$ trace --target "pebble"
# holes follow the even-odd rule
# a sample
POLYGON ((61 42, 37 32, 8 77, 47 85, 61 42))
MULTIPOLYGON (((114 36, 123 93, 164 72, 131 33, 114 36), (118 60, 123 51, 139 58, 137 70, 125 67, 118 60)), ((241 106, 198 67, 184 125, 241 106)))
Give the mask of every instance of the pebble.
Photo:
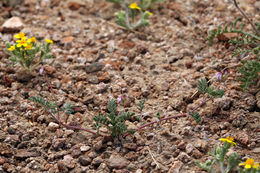
POLYGON ((39 156, 40 154, 36 152, 31 152, 25 149, 20 149, 22 150, 18 150, 17 153, 16 155, 15 153, 15 157, 18 159, 26 159, 26 158, 39 156))
POLYGON ((62 161, 66 166, 68 168, 73 169, 74 168, 76 163, 75 162, 75 161, 71 155, 65 155, 62 161))
POLYGON ((91 147, 89 146, 84 146, 86 145, 82 146, 81 145, 80 150, 81 152, 85 152, 89 151, 91 147))
POLYGON ((24 25, 20 17, 13 17, 4 22, 4 24, 2 26, 3 32, 19 32, 22 28, 23 30, 24 25))
POLYGON ((181 152, 177 158, 181 161, 185 163, 188 163, 190 160, 191 159, 190 156, 188 156, 185 152, 181 152))
POLYGON ((86 65, 85 69, 87 73, 91 73, 95 72, 100 71, 104 68, 104 64, 102 63, 96 62, 98 63, 89 64, 91 65, 86 65))
POLYGON ((99 156, 99 157, 94 158, 92 162, 92 165, 97 166, 98 166, 105 161, 99 156))
POLYGON ((115 154, 111 155, 107 162, 109 168, 111 169, 115 168, 116 169, 121 169, 126 167, 129 163, 129 161, 125 159, 125 158, 118 155, 113 155, 115 154))
POLYGON ((80 156, 79 158, 79 162, 82 166, 86 166, 90 164, 92 161, 92 160, 90 157, 86 156, 80 156))
POLYGON ((50 122, 48 126, 48 130, 54 132, 59 128, 59 124, 52 122, 50 122))
POLYGON ((89 76, 88 78, 88 82, 92 84, 98 84, 99 82, 98 77, 96 76, 89 76))
POLYGON ((174 161, 170 169, 169 169, 168 173, 180 173, 181 167, 182 169, 183 163, 180 161, 174 161))

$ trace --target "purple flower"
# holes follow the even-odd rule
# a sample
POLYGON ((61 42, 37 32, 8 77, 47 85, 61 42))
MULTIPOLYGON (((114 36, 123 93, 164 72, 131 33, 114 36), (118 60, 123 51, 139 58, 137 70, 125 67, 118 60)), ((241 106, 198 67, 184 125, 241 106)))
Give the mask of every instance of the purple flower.
POLYGON ((39 72, 41 76, 42 75, 44 70, 44 67, 42 65, 39 72))
POLYGON ((218 72, 217 75, 217 79, 220 80, 222 79, 222 72, 218 72))

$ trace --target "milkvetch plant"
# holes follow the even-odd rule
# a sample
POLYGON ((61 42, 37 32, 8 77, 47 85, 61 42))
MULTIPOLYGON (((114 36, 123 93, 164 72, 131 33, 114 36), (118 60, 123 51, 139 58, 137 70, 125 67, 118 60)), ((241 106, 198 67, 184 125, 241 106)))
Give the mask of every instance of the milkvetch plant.
POLYGON ((240 8, 237 3, 236 0, 232 0, 235 6, 240 12, 243 16, 250 24, 253 30, 254 31, 248 32, 244 29, 245 25, 246 24, 242 22, 241 21, 239 25, 239 18, 238 18, 232 23, 227 23, 223 29, 220 25, 217 29, 210 31, 210 33, 208 39, 210 44, 212 44, 213 39, 216 38, 221 38, 226 33, 232 33, 236 34, 235 38, 233 39, 229 39, 228 43, 233 45, 235 46, 235 50, 233 52, 233 56, 245 54, 250 54, 255 56, 255 59, 251 60, 242 61, 242 66, 237 69, 241 74, 242 76, 238 78, 242 82, 241 87, 245 91, 249 86, 254 84, 257 80, 259 76, 258 74, 260 71, 260 21, 254 24, 251 21, 246 15, 240 8))
MULTIPOLYGON (((141 9, 146 10, 151 7, 154 3, 159 2, 163 2, 166 0, 139 0, 138 3, 139 1, 139 5, 141 9)), ((123 8, 128 2, 132 2, 128 0, 129 1, 125 0, 108 0, 106 1, 112 2, 118 4, 120 4, 123 8)))
POLYGON ((13 36, 17 39, 15 44, 12 44, 8 42, 6 44, 7 52, 12 56, 8 59, 11 60, 13 64, 20 64, 26 71, 30 73, 40 65, 44 59, 49 59, 53 57, 50 53, 51 50, 50 45, 54 43, 53 42, 52 40, 46 39, 44 44, 40 44, 36 39, 35 37, 27 38, 25 34, 21 32, 13 36))

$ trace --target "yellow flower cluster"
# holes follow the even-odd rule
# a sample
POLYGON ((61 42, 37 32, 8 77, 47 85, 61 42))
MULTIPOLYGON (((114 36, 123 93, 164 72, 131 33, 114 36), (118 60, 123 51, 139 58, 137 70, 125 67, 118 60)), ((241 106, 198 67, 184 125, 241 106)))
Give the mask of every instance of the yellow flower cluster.
MULTIPOLYGON (((137 3, 133 3, 128 6, 128 7, 133 10, 141 10, 141 9, 138 5, 137 3)), ((154 14, 148 11, 146 11, 147 14, 151 16, 152 15, 154 14)))
POLYGON ((244 168, 249 169, 253 168, 258 170, 260 167, 259 163, 255 163, 254 159, 249 158, 249 159, 246 160, 246 162, 238 164, 240 165, 238 166, 244 166, 244 168))
MULTIPOLYGON (((13 45, 7 49, 10 51, 14 51, 16 48, 20 48, 18 49, 23 50, 23 48, 26 50, 31 50, 34 45, 35 42, 36 44, 36 40, 37 41, 35 37, 32 37, 28 39, 27 38, 24 33, 21 32, 13 36, 17 39, 19 40, 16 41, 16 45, 13 45)), ((53 42, 52 40, 48 39, 45 40, 47 44, 52 44, 53 42)))
POLYGON ((234 142, 234 138, 232 137, 228 137, 224 138, 220 138, 219 140, 225 143, 230 143, 232 146, 237 144, 234 142))

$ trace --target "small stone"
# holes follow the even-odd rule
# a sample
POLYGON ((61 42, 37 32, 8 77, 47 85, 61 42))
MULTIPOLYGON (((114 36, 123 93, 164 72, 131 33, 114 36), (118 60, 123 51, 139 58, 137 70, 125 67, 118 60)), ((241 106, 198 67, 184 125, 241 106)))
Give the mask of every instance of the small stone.
POLYGON ((105 161, 100 157, 97 157, 93 159, 92 163, 93 164, 91 165, 98 166, 105 161))
POLYGON ((244 132, 240 132, 242 133, 239 133, 237 137, 235 138, 242 143, 242 144, 247 145, 249 138, 249 136, 244 132))
POLYGON ((109 158, 107 163, 109 168, 111 169, 115 168, 116 169, 121 169, 126 167, 129 163, 129 161, 125 159, 125 158, 118 155, 114 155, 114 154, 109 157, 111 158, 109 158))
POLYGON ((136 143, 126 143, 122 145, 124 146, 123 147, 128 149, 131 150, 135 151, 137 148, 137 147, 136 143))
POLYGON ((6 21, 5 22, 2 26, 3 32, 19 32, 24 26, 23 22, 22 22, 21 18, 17 17, 13 17, 11 18, 6 21))
POLYGON ((110 81, 110 76, 108 72, 105 72, 101 74, 98 78, 99 81, 101 82, 105 82, 106 83, 110 81))
POLYGON ((62 39, 61 44, 65 46, 63 47, 67 50, 70 50, 72 47, 73 42, 75 38, 72 36, 68 36, 70 37, 66 37, 62 39))
POLYGON ((72 169, 74 168, 76 163, 75 162, 75 161, 71 155, 65 155, 62 161, 66 166, 67 168, 72 169))
POLYGON ((66 143, 66 139, 64 138, 60 138, 56 139, 53 139, 52 143, 52 147, 56 150, 58 150, 64 147, 66 143))
POLYGON ((137 168, 136 173, 142 173, 142 169, 138 169, 137 168))
POLYGON ((207 151, 208 145, 207 141, 206 141, 199 139, 195 142, 195 147, 200 150, 200 151, 205 152, 207 151))
POLYGON ((44 72, 45 70, 48 75, 53 75, 56 71, 57 70, 53 67, 49 66, 45 66, 44 68, 44 72))
POLYGON ((85 69, 87 73, 90 73, 100 71, 104 68, 104 64, 102 63, 96 62, 98 63, 92 63, 94 64, 87 65, 85 69))
POLYGON ((97 151, 101 150, 101 149, 103 146, 102 140, 101 140, 97 142, 94 146, 95 151, 97 151))
POLYGON ((260 147, 256 148, 251 151, 254 153, 260 154, 260 147))
POLYGON ((81 146, 80 148, 81 152, 86 152, 90 150, 90 146, 81 146))
POLYGON ((3 157, 0 157, 0 165, 4 165, 2 164, 6 163, 7 159, 3 157))
POLYGON ((26 159, 26 158, 39 156, 40 154, 36 152, 31 152, 25 149, 20 149, 22 150, 18 150, 16 155, 14 156, 18 159, 26 159))
POLYGON ((187 154, 191 154, 193 152, 194 148, 194 146, 190 143, 187 144, 185 149, 187 154))
POLYGON ((98 84, 99 82, 98 77, 96 76, 89 76, 88 78, 88 82, 92 84, 98 84))
POLYGON ((48 130, 53 132, 57 130, 59 127, 60 126, 56 123, 52 122, 50 122, 48 126, 48 130))
POLYGON ((171 167, 168 172, 169 173, 180 173, 181 167, 182 169, 183 163, 180 161, 177 161, 173 162, 173 163, 171 167))
POLYGON ((192 157, 196 158, 194 159, 199 159, 203 156, 201 152, 197 149, 195 148, 192 152, 192 157))
POLYGON ((188 163, 190 160, 190 156, 188 156, 185 152, 181 152, 177 158, 181 161, 185 163, 188 163))
POLYGON ((57 165, 59 172, 65 173, 68 172, 68 169, 63 161, 59 161, 57 164, 57 165))
POLYGON ((90 163, 92 162, 92 159, 90 157, 86 156, 80 156, 79 158, 79 162, 82 166, 86 166, 91 164, 90 163))
POLYGON ((80 3, 82 1, 75 1, 77 0, 68 2, 67 6, 70 10, 75 11, 77 10, 82 6, 84 5, 80 3))

